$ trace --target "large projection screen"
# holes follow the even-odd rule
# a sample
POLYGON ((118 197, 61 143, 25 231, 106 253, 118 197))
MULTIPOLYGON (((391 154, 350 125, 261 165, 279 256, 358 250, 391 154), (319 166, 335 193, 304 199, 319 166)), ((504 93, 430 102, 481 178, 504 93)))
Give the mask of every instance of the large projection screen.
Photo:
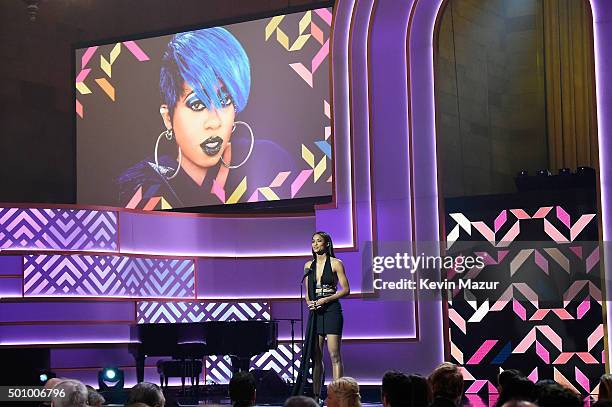
POLYGON ((106 205, 148 210, 309 198, 330 197, 332 193, 332 151, 329 52, 329 40, 332 14, 330 9, 323 8, 216 27, 210 27, 167 35, 88 46, 75 50, 77 170, 77 204, 106 205))

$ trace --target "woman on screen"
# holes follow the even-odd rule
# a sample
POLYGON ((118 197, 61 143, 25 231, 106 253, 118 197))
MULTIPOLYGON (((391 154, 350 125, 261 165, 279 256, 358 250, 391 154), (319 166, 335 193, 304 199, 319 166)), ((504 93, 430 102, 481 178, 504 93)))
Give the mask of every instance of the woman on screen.
POLYGON ((329 234, 325 232, 316 232, 312 237, 312 250, 313 260, 305 263, 306 296, 306 302, 310 311, 299 375, 294 388, 294 394, 303 393, 303 388, 312 360, 313 390, 315 398, 319 401, 324 376, 323 361, 323 348, 327 338, 327 347, 332 364, 333 379, 335 380, 343 376, 343 367, 341 355, 341 341, 343 326, 342 308, 339 299, 350 294, 350 288, 343 264, 340 260, 335 257, 332 240, 329 234))
POLYGON ((236 120, 236 116, 245 108, 250 94, 251 80, 249 60, 245 51, 236 38, 224 28, 217 27, 178 34, 168 44, 163 56, 160 77, 160 86, 162 101, 160 112, 165 128, 157 138, 151 158, 143 161, 130 168, 119 177, 120 199, 123 206, 135 207, 136 201, 145 203, 151 198, 162 197, 170 207, 182 207, 225 203, 220 192, 225 185, 230 169, 238 168, 246 162, 251 155, 255 141, 252 128, 247 123, 236 120), (237 127, 250 137, 250 145, 244 157, 233 160, 230 140, 237 127), (169 155, 161 153, 162 149, 172 151, 169 155))

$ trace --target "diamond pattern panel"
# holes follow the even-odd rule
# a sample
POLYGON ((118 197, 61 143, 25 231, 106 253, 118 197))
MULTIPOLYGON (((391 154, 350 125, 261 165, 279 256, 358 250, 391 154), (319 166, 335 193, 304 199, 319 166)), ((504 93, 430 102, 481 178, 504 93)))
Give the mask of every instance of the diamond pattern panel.
POLYGON ((194 287, 194 261, 190 259, 168 259, 133 257, 113 255, 25 255, 24 260, 24 297, 49 296, 77 296, 153 298, 193 298, 195 294, 194 287))
POLYGON ((78 209, 7 208, 0 208, 0 249, 39 250, 88 251, 118 251, 118 237, 117 216, 116 212, 78 209))
MULTIPOLYGON (((275 371, 283 380, 288 381, 293 377, 291 348, 291 344, 280 344, 277 348, 253 357, 250 363, 250 369, 270 369, 275 371)), ((231 377, 231 360, 228 356, 222 357, 212 356, 205 359, 206 364, 207 380, 220 384, 228 383, 231 377)), ((296 377, 299 369, 302 348, 300 343, 294 346, 295 354, 294 361, 296 377)))
POLYGON ((253 302, 251 303, 241 302, 154 302, 143 301, 138 303, 137 308, 137 319, 138 323, 177 323, 211 321, 232 321, 255 320, 270 320, 270 308, 269 303, 261 302, 253 302))

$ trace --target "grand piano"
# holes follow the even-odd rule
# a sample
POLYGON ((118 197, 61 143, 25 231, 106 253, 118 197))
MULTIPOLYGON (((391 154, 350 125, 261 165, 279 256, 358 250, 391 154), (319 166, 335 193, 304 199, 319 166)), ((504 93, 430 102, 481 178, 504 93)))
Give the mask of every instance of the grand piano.
POLYGON ((211 355, 229 355, 232 359, 232 366, 234 370, 248 370, 249 359, 255 355, 277 347, 278 326, 276 321, 209 321, 211 322, 177 323, 132 324, 130 328, 130 340, 129 351, 135 357, 138 382, 142 382, 144 378, 144 365, 146 356, 169 356, 177 358, 200 358, 211 355))

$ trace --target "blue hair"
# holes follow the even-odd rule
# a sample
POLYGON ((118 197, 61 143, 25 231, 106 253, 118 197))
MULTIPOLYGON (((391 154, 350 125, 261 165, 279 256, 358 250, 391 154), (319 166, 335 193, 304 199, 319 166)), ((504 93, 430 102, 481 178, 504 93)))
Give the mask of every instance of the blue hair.
POLYGON ((183 92, 183 82, 187 83, 206 107, 218 109, 222 107, 222 100, 228 95, 231 99, 237 112, 243 110, 247 103, 250 91, 251 77, 248 56, 240 43, 230 32, 223 28, 216 27, 177 34, 173 38, 168 44, 162 59, 162 65, 160 75, 160 88, 163 101, 169 108, 172 117, 175 106, 183 92))

